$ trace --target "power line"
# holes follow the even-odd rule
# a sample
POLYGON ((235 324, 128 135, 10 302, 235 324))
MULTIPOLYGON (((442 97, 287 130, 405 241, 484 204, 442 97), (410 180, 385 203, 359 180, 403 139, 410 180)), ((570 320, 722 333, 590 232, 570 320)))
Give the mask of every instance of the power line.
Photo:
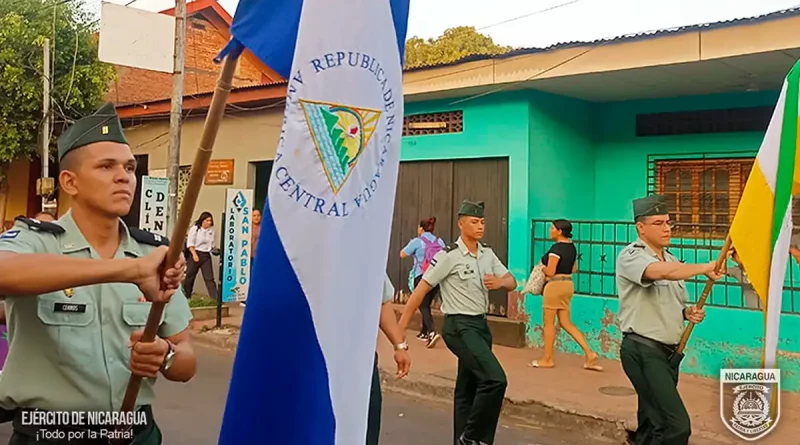
POLYGON ((515 17, 499 22, 476 29, 481 30, 486 29, 519 20, 533 16, 539 14, 577 3, 584 0, 572 0, 567 2, 550 7, 540 10, 515 17))

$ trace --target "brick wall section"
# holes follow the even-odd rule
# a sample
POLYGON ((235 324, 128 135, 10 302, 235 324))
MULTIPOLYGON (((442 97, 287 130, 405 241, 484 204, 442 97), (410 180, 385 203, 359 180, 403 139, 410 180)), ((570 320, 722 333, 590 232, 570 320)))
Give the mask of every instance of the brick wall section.
MULTIPOLYGON (((185 58, 184 95, 189 96, 196 94, 212 92, 215 88, 218 75, 221 66, 214 64, 213 59, 227 43, 226 37, 200 14, 188 18, 187 23, 185 58)), ((143 103, 170 98, 172 89, 172 74, 119 66, 115 66, 116 76, 105 98, 118 106, 139 103, 143 103)), ((265 82, 264 75, 256 65, 246 58, 242 56, 239 68, 234 79, 234 86, 237 87, 261 84, 265 82)))

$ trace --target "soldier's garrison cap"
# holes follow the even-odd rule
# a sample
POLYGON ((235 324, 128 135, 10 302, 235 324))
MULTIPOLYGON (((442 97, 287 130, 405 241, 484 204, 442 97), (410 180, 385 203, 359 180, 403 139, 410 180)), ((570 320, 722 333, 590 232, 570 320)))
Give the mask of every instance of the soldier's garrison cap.
POLYGON ((128 144, 123 132, 122 124, 116 112, 114 105, 110 103, 106 103, 94 113, 75 122, 58 138, 58 158, 60 162, 67 153, 92 143, 107 141, 128 144))
POLYGON ((463 200, 458 212, 458 216, 470 216, 474 217, 483 218, 484 216, 484 201, 476 202, 472 202, 468 200, 463 200))
POLYGON ((633 211, 634 219, 645 216, 664 215, 668 215, 669 211, 666 198, 662 195, 651 195, 646 197, 640 198, 633 200, 633 211))

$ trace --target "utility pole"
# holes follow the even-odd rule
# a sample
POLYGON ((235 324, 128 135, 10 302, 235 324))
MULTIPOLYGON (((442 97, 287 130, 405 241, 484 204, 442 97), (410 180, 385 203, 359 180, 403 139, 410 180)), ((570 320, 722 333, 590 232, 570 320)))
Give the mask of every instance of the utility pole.
MULTIPOLYGON (((178 200, 178 181, 180 162, 180 152, 182 109, 185 55, 186 25, 186 0, 176 0, 175 15, 174 69, 172 99, 171 103, 167 168, 169 184, 169 193, 167 211, 167 233, 172 233, 177 219, 178 210, 177 206, 178 200)), ((182 244, 183 240, 171 240, 182 244)))
POLYGON ((41 138, 42 149, 41 158, 42 171, 38 186, 38 191, 41 198, 41 211, 48 211, 48 200, 54 189, 54 184, 49 175, 49 154, 50 132, 50 111, 51 97, 50 88, 51 84, 50 43, 50 39, 44 39, 43 56, 43 64, 42 68, 43 72, 43 118, 41 138))

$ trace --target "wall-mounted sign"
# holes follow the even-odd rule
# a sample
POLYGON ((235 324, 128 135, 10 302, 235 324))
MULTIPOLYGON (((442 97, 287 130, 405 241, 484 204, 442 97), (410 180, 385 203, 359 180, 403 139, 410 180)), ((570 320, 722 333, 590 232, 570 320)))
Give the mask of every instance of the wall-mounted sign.
POLYGON ((166 222, 167 214, 166 210, 169 182, 167 178, 144 176, 141 178, 142 184, 140 205, 139 224, 139 228, 146 231, 166 237, 166 222))
POLYGON ((205 185, 232 185, 234 180, 234 160, 230 159, 231 160, 210 160, 205 178, 205 185))
POLYGON ((228 189, 226 198, 225 211, 224 232, 222 236, 223 247, 222 270, 222 302, 242 301, 246 300, 250 281, 251 247, 251 216, 253 197, 253 190, 245 189, 228 189))

